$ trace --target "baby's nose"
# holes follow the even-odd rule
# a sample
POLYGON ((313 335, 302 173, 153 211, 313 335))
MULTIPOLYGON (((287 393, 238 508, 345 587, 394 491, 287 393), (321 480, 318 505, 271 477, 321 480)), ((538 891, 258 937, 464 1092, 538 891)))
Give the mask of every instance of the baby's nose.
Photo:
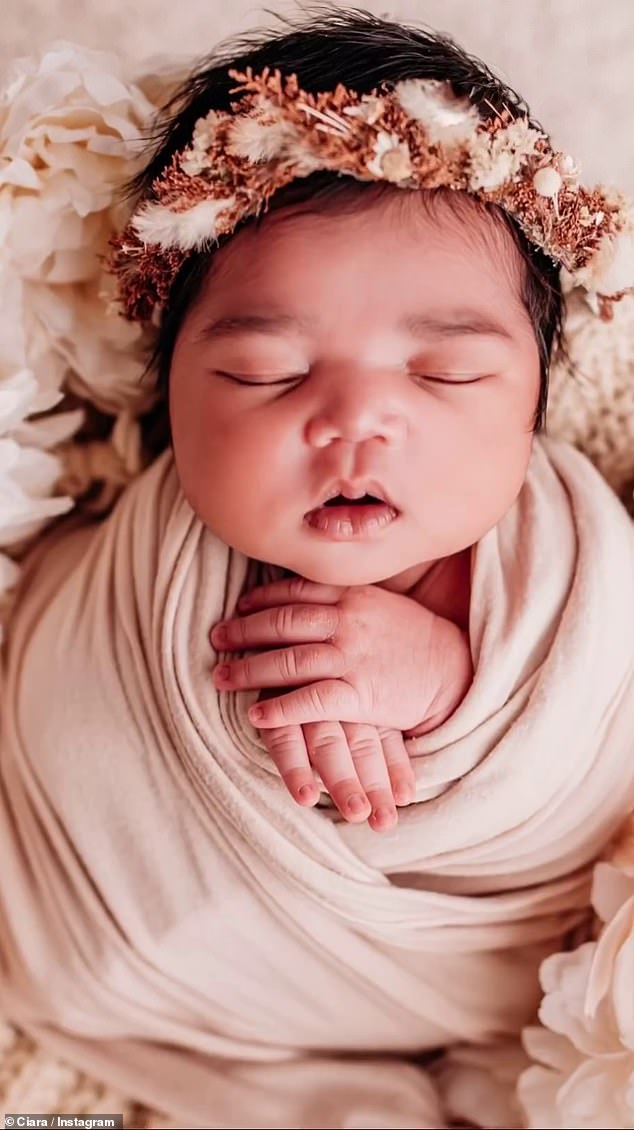
POLYGON ((323 448, 336 441, 340 441, 356 445, 374 440, 397 447, 405 437, 407 425, 405 413, 394 404, 392 399, 378 393, 355 396, 342 392, 320 406, 311 416, 306 427, 306 440, 312 447, 323 448))

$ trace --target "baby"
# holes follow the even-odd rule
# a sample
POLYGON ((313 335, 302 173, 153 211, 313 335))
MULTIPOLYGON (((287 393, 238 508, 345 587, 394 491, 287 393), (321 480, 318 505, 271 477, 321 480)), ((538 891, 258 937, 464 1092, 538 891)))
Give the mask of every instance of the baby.
POLYGON ((543 436, 549 365, 563 339, 562 263, 603 312, 634 280, 623 270, 621 201, 583 188, 513 93, 446 39, 367 15, 340 11, 212 60, 177 94, 163 138, 136 183, 137 207, 111 256, 126 314, 159 327, 154 359, 170 409, 171 443, 99 528, 61 529, 33 555, 8 636, 3 680, 0 1003, 5 1012, 70 1058, 173 1115, 199 1125, 277 1127, 446 1124, 430 1079, 405 1061, 456 1043, 516 1036, 538 1005, 538 965, 585 916, 591 863, 634 798, 633 532, 622 506, 582 455, 543 436))
POLYGON ((318 799, 308 760, 316 767, 344 818, 365 819, 381 830, 395 822, 394 800, 405 805, 412 799, 414 781, 401 733, 424 733, 449 716, 467 690, 471 663, 466 640, 470 591, 470 547, 506 512, 524 480, 540 383, 538 351, 530 318, 520 298, 523 261, 506 229, 494 227, 487 246, 487 221, 470 201, 457 210, 445 199, 423 204, 420 194, 363 192, 349 184, 315 206, 297 204, 268 215, 259 229, 242 231, 218 253, 200 296, 183 325, 172 359, 170 386, 174 451, 182 487, 198 516, 226 542, 252 557, 290 568, 305 581, 282 580, 242 598, 238 608, 249 615, 215 628, 211 638, 217 649, 267 649, 215 669, 215 683, 222 690, 269 688, 301 683, 309 686, 250 711, 256 725, 286 726, 262 733, 289 789, 302 804, 318 799), (483 240, 464 244, 465 223, 483 240))

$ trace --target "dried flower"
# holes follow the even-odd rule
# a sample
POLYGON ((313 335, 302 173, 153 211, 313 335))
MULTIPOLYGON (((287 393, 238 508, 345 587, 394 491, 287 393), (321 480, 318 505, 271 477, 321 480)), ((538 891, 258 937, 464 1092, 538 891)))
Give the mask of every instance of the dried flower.
POLYGON ((365 179, 370 177, 407 188, 434 189, 447 186, 495 203, 513 216, 530 241, 560 263, 574 282, 600 294, 599 311, 606 317, 609 299, 634 286, 634 264, 620 218, 624 205, 611 203, 602 189, 584 189, 576 182, 577 168, 572 158, 552 150, 548 139, 524 117, 512 118, 510 111, 484 122, 468 99, 456 97, 449 83, 407 79, 389 93, 374 91, 361 97, 340 84, 332 91, 314 95, 301 90, 297 78, 266 69, 261 74, 230 72, 237 84, 231 111, 219 111, 197 123, 194 141, 155 182, 150 201, 143 202, 132 222, 131 239, 120 238, 110 264, 121 280, 121 298, 130 319, 151 320, 155 304, 165 298, 173 275, 189 252, 220 234, 230 234, 243 219, 257 214, 276 191, 297 178, 321 169, 365 179), (137 245, 139 235, 144 243, 142 255, 137 245))
POLYGON ((472 191, 479 190, 493 191, 502 187, 504 183, 513 179, 528 159, 535 154, 537 144, 543 136, 523 119, 518 119, 500 129, 491 137, 486 133, 479 133, 472 137, 468 145, 471 161, 469 184, 472 191))
POLYGON ((253 163, 276 160, 288 154, 299 143, 300 135, 296 126, 280 117, 259 119, 246 117, 236 118, 230 129, 227 152, 253 163))
POLYGON ((223 213, 231 210, 235 203, 232 197, 218 200, 205 200, 184 211, 176 212, 161 204, 148 204, 137 214, 133 221, 133 228, 142 241, 165 248, 181 248, 189 250, 207 245, 217 237, 217 221, 223 213))
POLYGON ((210 157, 204 150, 192 147, 184 152, 179 162, 181 170, 189 176, 193 177, 197 176, 205 169, 211 167, 211 161, 210 157))
POLYGON ((451 91, 447 84, 436 80, 417 80, 413 79, 398 83, 395 88, 395 94, 399 104, 410 118, 423 124, 431 142, 436 143, 440 142, 448 148, 468 140, 478 127, 479 117, 476 107, 466 99, 457 98, 451 91))
POLYGON ((556 197, 559 193, 563 184, 563 179, 557 170, 552 165, 538 169, 533 178, 533 184, 538 195, 548 198, 556 197))
POLYGON ((205 152, 209 150, 214 143, 217 128, 220 121, 220 115, 212 109, 207 115, 198 119, 194 128, 192 142, 192 148, 196 150, 205 152))
POLYGON ((385 100, 379 96, 373 95, 367 95, 363 97, 358 105, 348 106, 344 108, 343 113, 348 116, 358 118, 370 125, 374 125, 383 114, 385 106, 385 100))
POLYGON ((367 170, 378 178, 397 183, 408 179, 412 173, 412 167, 410 153, 406 142, 401 141, 397 134, 380 131, 375 140, 372 159, 366 162, 367 170))

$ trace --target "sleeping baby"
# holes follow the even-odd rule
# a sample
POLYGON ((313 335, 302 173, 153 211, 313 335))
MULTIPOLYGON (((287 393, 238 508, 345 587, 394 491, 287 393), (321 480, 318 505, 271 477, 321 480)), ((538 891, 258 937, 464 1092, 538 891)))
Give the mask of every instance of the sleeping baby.
POLYGON ((62 524, 32 552, 7 638, 2 687, 0 1004, 6 1014, 64 1056, 168 1114, 202 1127, 445 1126, 425 1059, 454 1044, 513 1037, 533 1016, 539 999, 538 966, 587 915, 591 864, 634 801, 634 531, 623 507, 586 458, 544 432, 549 366, 563 339, 562 266, 603 312, 632 285, 622 251, 628 212, 622 199, 585 189, 513 92, 445 38, 360 13, 338 12, 254 41, 205 64, 174 98, 162 137, 135 184, 136 208, 110 259, 127 317, 158 326, 154 361, 169 413, 172 440, 100 525, 62 524))

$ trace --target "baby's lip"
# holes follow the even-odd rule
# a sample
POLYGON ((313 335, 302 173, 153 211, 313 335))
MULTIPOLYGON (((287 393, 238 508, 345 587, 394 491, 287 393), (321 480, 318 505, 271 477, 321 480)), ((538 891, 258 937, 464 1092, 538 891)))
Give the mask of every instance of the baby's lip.
POLYGON ((387 505, 398 512, 399 508, 392 499, 381 483, 375 480, 364 479, 362 480, 338 480, 333 483, 322 492, 316 506, 312 509, 317 509, 336 497, 341 496, 353 501, 368 495, 387 505))

